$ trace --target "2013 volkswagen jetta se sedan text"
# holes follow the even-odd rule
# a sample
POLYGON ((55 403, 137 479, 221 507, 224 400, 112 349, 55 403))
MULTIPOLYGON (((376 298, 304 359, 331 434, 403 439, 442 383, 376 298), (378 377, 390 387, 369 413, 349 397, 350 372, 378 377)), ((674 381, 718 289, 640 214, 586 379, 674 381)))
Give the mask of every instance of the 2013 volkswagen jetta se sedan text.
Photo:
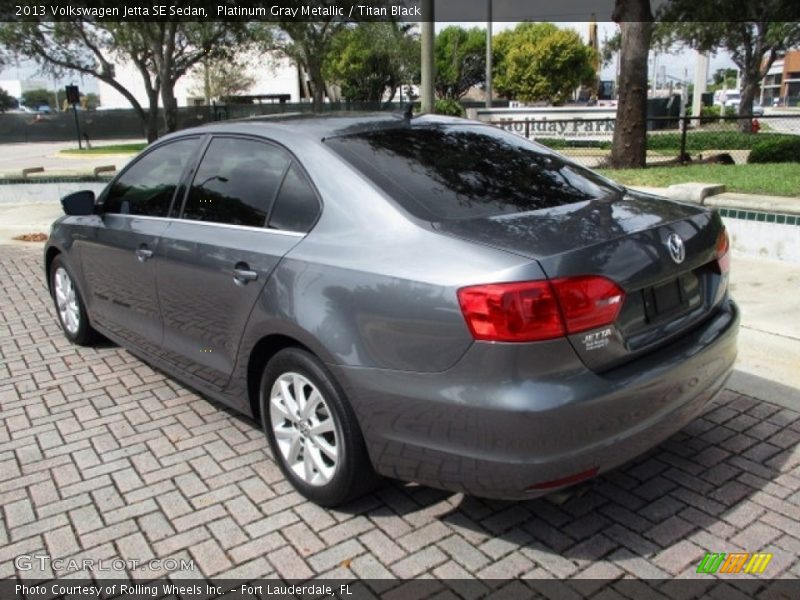
POLYGON ((573 484, 626 462, 661 442, 696 417, 723 386, 735 359, 739 314, 728 293, 729 241, 717 212, 630 191, 524 138, 489 125, 449 117, 334 116, 225 122, 168 135, 145 149, 98 195, 82 191, 62 199, 66 215, 55 222, 45 252, 47 279, 65 335, 77 344, 90 344, 98 332, 199 391, 261 421, 274 458, 293 485, 309 499, 331 507, 369 489, 378 474, 484 497, 525 499, 573 484))

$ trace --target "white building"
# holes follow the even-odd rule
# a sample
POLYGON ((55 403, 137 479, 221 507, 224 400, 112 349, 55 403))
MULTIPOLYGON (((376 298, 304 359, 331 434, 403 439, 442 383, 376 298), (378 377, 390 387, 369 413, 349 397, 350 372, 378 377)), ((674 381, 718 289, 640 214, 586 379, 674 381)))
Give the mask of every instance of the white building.
MULTIPOLYGON (((287 58, 273 55, 252 57, 246 61, 248 72, 254 79, 253 85, 248 89, 237 94, 243 96, 258 96, 282 94, 290 95, 289 102, 299 102, 301 97, 300 80, 297 67, 287 58)), ((119 64, 115 64, 115 78, 145 107, 149 106, 142 77, 136 67, 130 64, 119 64)), ((179 107, 206 104, 203 96, 201 78, 193 77, 191 73, 178 80, 175 87, 175 96, 179 107)), ((127 99, 113 87, 102 81, 98 81, 101 109, 126 109, 132 107, 127 99)))
POLYGON ((0 87, 4 90, 11 96, 20 100, 23 93, 35 89, 44 89, 50 91, 54 90, 54 83, 45 79, 37 78, 29 78, 25 79, 6 79, 0 80, 0 87))

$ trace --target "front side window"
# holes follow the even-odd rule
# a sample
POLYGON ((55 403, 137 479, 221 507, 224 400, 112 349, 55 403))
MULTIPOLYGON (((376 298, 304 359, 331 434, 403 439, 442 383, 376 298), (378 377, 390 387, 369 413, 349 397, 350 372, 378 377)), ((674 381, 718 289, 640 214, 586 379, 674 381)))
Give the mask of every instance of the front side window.
POLYGON ((238 138, 215 138, 211 142, 196 172, 182 215, 184 219, 244 226, 263 227, 272 203, 291 162, 289 154, 278 147, 268 143, 238 138))
POLYGON ((149 152, 123 173, 112 185, 104 202, 104 212, 111 213, 158 217, 167 216, 175 191, 186 166, 198 148, 199 138, 191 138, 168 143, 149 152))

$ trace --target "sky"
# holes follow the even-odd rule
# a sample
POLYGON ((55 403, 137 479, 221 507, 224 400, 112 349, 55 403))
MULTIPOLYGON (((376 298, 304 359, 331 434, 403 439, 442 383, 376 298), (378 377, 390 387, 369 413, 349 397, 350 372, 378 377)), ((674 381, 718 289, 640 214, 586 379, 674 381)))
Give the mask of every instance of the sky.
MULTIPOLYGON (((83 77, 76 73, 57 80, 39 75, 35 65, 24 61, 17 65, 11 65, 0 72, 0 81, 31 78, 42 79, 49 83, 48 88, 59 87, 74 83, 80 86, 82 92, 97 92, 97 83, 92 77, 83 77)), ((693 81, 696 55, 692 50, 674 52, 670 54, 659 54, 657 61, 659 73, 663 70, 667 77, 682 80, 688 76, 689 81, 693 81)), ((736 68, 727 53, 721 52, 712 56, 710 62, 709 77, 719 68, 736 68)), ((598 35, 601 45, 604 39, 612 37, 618 28, 614 22, 598 22, 598 35)), ((557 25, 575 29, 584 40, 588 40, 588 22, 564 22, 557 25)), ((436 23, 437 32, 450 25, 458 25, 466 28, 478 27, 485 29, 486 24, 478 22, 464 22, 460 23, 436 23)), ((615 80, 616 63, 602 67, 601 80, 615 80)), ((518 23, 506 22, 495 22, 493 26, 493 33, 515 27, 518 23)), ((651 54, 651 78, 652 74, 652 52, 651 54)))

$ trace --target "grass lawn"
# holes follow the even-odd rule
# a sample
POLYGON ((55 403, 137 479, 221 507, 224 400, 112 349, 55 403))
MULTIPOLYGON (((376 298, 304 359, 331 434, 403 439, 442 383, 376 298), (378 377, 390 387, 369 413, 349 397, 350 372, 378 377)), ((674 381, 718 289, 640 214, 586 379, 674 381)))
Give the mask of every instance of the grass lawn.
MULTIPOLYGON (((686 152, 695 153, 713 150, 717 151, 734 150, 750 150, 757 144, 768 140, 791 139, 796 137, 788 134, 758 134, 740 133, 732 123, 728 129, 702 130, 690 130, 687 135, 686 152)), ((650 132, 647 137, 647 145, 648 151, 662 151, 666 154, 673 153, 677 155, 681 147, 681 134, 673 131, 650 132)), ((553 149, 559 150, 573 148, 595 148, 607 150, 611 148, 611 140, 598 141, 570 140, 559 138, 536 137, 536 141, 553 149)))
POLYGON ((81 149, 73 148, 62 150, 58 153, 68 155, 81 155, 122 154, 134 154, 139 152, 148 145, 146 142, 136 143, 92 146, 90 149, 85 148, 81 149))
POLYGON ((777 163, 771 164, 719 165, 696 165, 665 167, 651 167, 644 169, 596 169, 602 174, 624 185, 662 187, 685 182, 718 183, 726 184, 726 191, 781 196, 800 197, 800 165, 796 163, 777 163))

